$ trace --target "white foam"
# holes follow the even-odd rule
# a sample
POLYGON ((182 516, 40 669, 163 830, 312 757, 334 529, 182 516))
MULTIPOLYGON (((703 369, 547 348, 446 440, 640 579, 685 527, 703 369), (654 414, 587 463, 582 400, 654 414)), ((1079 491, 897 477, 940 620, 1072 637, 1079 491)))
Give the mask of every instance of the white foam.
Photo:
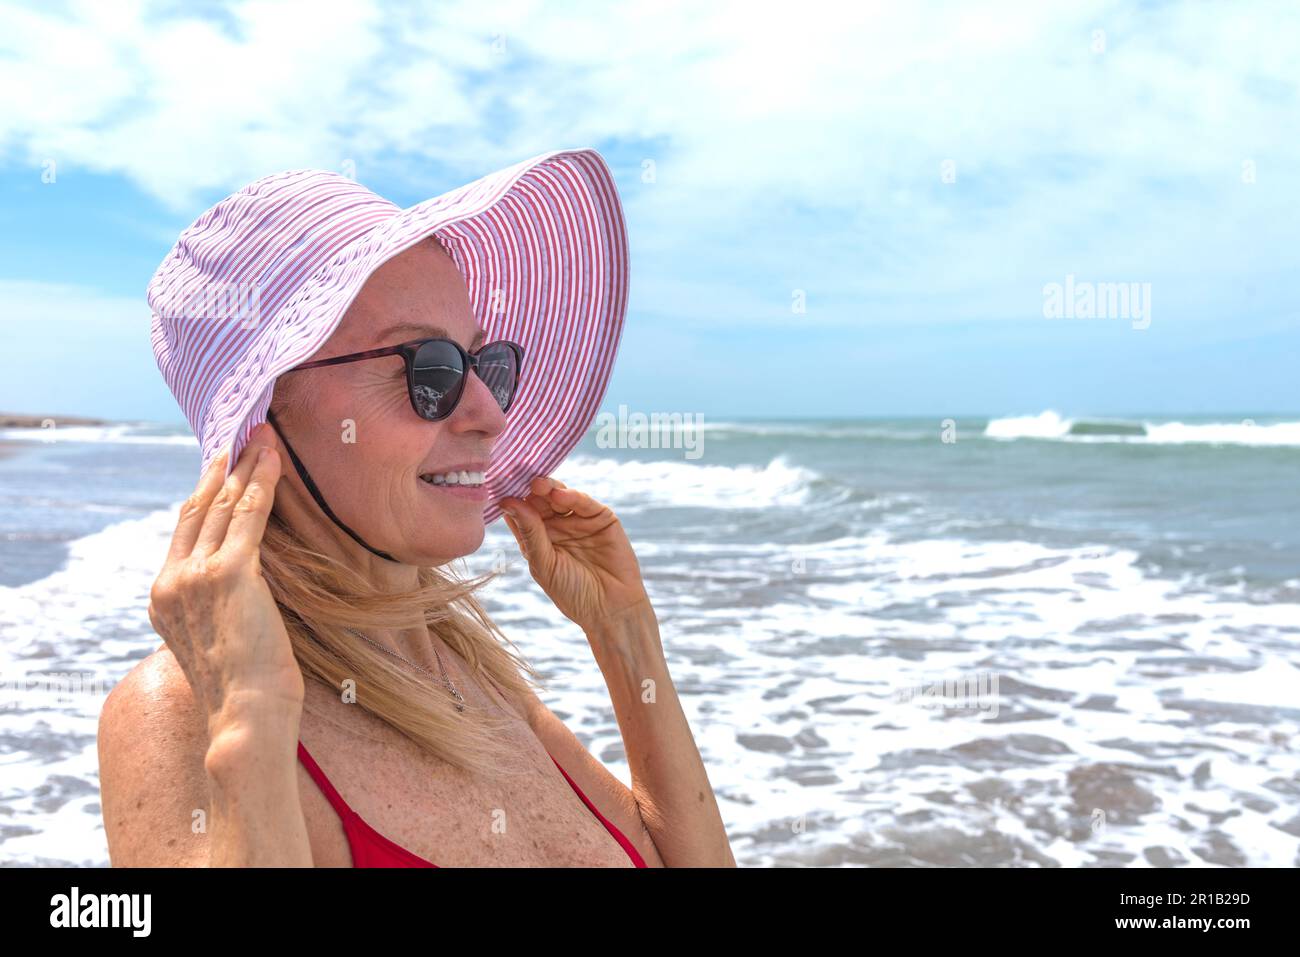
POLYGON ((1005 440, 1024 439, 1054 440, 1087 443, 1129 443, 1167 445, 1204 444, 1258 446, 1300 446, 1300 422, 1256 423, 1249 419, 1217 423, 1151 422, 1110 422, 1100 419, 1082 419, 1066 418, 1051 409, 1034 416, 1017 416, 991 419, 984 432, 985 437, 1005 440), (1096 433, 1074 434, 1072 430, 1081 425, 1108 426, 1140 428, 1144 434, 1096 433))
POLYGON ((1146 441, 1156 444, 1189 444, 1193 443, 1234 444, 1256 446, 1300 446, 1300 422, 1284 422, 1268 424, 1256 424, 1243 422, 1227 423, 1185 424, 1178 421, 1161 424, 1148 424, 1146 441))
POLYGON ((1062 438, 1067 435, 1071 424, 1071 420, 1063 419, 1058 413, 1049 410, 1034 416, 1022 416, 993 419, 987 425, 984 433, 986 437, 1007 439, 1024 438, 1038 438, 1043 439, 1062 438))
POLYGON ((33 828, 36 833, 12 837, 0 844, 0 857, 11 863, 63 862, 74 865, 107 866, 108 854, 98 804, 98 757, 95 738, 104 696, 137 659, 161 644, 147 618, 148 592, 163 562, 177 516, 176 507, 112 525, 71 543, 65 567, 40 580, 16 587, 0 587, 0 667, 5 683, 0 729, 22 741, 39 740, 40 754, 9 753, 5 777, 5 803, 11 812, 8 825, 33 828), (42 788, 57 775, 65 786, 74 780, 82 783, 72 798, 55 813, 40 808, 42 788), (70 693, 49 685, 49 673, 75 673, 78 677, 70 693))
POLYGON ((649 506, 688 507, 726 509, 800 506, 809 502, 811 483, 820 476, 815 471, 790 464, 784 456, 777 456, 765 466, 744 465, 704 465, 672 460, 626 461, 577 455, 565 461, 554 474, 557 479, 622 509, 639 509, 649 506))
POLYGON ((13 428, 0 430, 0 439, 12 441, 159 445, 197 446, 197 439, 194 435, 174 434, 152 434, 135 425, 123 424, 104 426, 56 426, 48 428, 13 428))
POLYGON ((62 568, 43 579, 17 587, 0 587, 0 618, 4 623, 3 654, 27 647, 29 643, 45 640, 66 643, 90 636, 87 624, 132 611, 137 615, 144 615, 149 588, 162 566, 180 505, 116 524, 70 543, 68 559, 62 568))

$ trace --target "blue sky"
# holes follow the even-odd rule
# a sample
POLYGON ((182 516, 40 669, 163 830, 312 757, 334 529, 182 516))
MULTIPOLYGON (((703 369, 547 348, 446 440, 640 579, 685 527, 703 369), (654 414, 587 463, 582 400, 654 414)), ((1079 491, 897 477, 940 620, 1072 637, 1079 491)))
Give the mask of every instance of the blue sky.
POLYGON ((565 4, 563 20, 539 3, 440 3, 429 13, 386 4, 47 4, 0 7, 0 410, 182 421, 150 352, 145 285, 180 231, 208 206, 256 177, 289 167, 354 168, 360 182, 405 206, 551 148, 597 147, 616 172, 632 240, 632 296, 622 355, 604 407, 735 416, 957 415, 1290 412, 1298 410, 1295 222, 1300 222, 1300 8, 1293 3, 1083 3, 751 4, 565 4), (1044 286, 1075 282, 1150 284, 1150 321, 1046 318, 1044 286))

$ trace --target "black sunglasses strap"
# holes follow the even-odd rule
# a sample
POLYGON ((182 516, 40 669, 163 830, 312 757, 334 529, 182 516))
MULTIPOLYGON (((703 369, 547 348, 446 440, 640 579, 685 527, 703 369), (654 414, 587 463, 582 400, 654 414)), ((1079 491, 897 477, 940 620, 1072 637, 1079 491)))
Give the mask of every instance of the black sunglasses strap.
POLYGON ((340 528, 359 544, 375 555, 390 561, 397 562, 395 558, 387 553, 374 548, 367 543, 355 532, 339 519, 325 501, 319 490, 290 444, 281 427, 268 407, 267 419, 275 428, 288 453, 297 472, 304 485, 323 512, 340 528))

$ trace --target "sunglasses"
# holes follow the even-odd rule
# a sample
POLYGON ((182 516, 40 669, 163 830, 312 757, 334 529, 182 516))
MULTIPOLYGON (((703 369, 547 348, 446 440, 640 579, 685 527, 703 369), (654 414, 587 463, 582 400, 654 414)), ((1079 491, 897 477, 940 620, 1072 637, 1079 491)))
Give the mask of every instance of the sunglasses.
POLYGON ((451 415, 462 398, 468 370, 474 370, 488 387, 503 412, 508 410, 517 391, 524 355, 522 347, 514 342, 499 340, 485 344, 472 354, 467 352, 455 341, 444 338, 426 338, 388 347, 304 363, 287 371, 296 371, 400 354, 404 362, 409 399, 415 413, 428 421, 438 421, 451 415))

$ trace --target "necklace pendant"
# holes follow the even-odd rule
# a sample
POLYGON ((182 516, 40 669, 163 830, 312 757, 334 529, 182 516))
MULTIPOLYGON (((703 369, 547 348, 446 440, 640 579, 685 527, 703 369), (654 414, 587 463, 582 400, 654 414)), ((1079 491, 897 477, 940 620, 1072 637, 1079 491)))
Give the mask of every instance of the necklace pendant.
MULTIPOLYGON (((436 681, 437 679, 432 673, 399 654, 372 640, 354 629, 348 628, 346 630, 382 651, 402 661, 436 681)), ((466 709, 463 696, 455 687, 448 676, 440 655, 434 647, 434 653, 442 673, 442 681, 452 695, 456 700, 456 711, 463 713, 466 709)))

